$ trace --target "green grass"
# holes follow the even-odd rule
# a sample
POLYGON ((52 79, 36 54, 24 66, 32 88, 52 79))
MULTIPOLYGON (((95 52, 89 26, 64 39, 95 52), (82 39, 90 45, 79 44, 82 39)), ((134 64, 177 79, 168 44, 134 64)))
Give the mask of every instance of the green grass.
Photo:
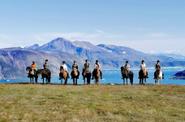
POLYGON ((111 122, 122 122, 127 121, 134 122, 132 121, 144 122, 155 121, 164 122, 185 121, 185 86, 151 86, 153 85, 145 86, 110 86, 106 85, 102 86, 94 86, 96 85, 88 86, 71 86, 49 85, 9 84, 2 84, 0 87, 0 121, 58 121, 81 122, 102 122, 106 121, 111 122))

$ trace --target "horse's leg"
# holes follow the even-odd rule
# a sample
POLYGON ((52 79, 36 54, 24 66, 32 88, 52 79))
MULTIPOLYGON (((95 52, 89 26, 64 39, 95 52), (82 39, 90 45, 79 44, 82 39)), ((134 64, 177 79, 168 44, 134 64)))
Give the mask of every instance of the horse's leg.
POLYGON ((63 80, 65 80, 65 83, 63 84, 67 85, 67 78, 63 80))
POLYGON ((141 78, 141 85, 143 85, 143 78, 141 78))
POLYGON ((48 77, 48 83, 52 82, 51 81, 51 77, 48 77))
POLYGON ((95 84, 99 85, 99 78, 97 78, 97 83, 95 84))
POLYGON ((85 76, 83 76, 84 86, 85 84, 85 76))
POLYGON ((123 85, 125 85, 125 78, 123 78, 123 85))
POLYGON ((130 84, 133 85, 133 78, 131 77, 128 79, 130 80, 130 84))
POLYGON ((61 84, 63 84, 63 79, 61 77, 61 84))
POLYGON ((157 79, 155 79, 155 86, 157 83, 157 79))
POLYGON ((43 83, 44 85, 44 77, 42 77, 43 83))
POLYGON ((160 78, 158 81, 158 85, 160 85, 160 78))
POLYGON ((87 81, 87 85, 91 84, 90 83, 90 79, 92 79, 88 76, 86 77, 87 81))
POLYGON ((77 77, 76 79, 76 86, 77 84, 77 77))
POLYGON ((38 76, 35 76, 35 82, 37 85, 38 80, 38 76))
POLYGON ((95 83, 97 86, 97 79, 95 77, 95 83))
POLYGON ((73 85, 75 85, 75 78, 73 78, 73 85))

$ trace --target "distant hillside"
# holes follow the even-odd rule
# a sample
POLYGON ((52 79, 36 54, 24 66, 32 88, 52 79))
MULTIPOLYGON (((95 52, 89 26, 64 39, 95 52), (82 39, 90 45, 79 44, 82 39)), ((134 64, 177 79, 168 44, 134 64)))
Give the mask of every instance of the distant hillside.
POLYGON ((132 67, 138 67, 143 58, 146 62, 147 66, 152 67, 156 61, 156 60, 160 59, 163 66, 185 66, 185 61, 175 55, 171 56, 167 55, 153 55, 145 53, 123 46, 107 45, 104 44, 94 45, 89 42, 83 41, 73 41, 67 40, 63 38, 57 38, 41 46, 35 44, 29 47, 21 48, 12 48, 0 49, 0 79, 6 78, 10 78, 25 77, 27 72, 25 70, 26 66, 30 65, 32 61, 36 61, 38 68, 42 68, 42 65, 45 59, 49 59, 49 64, 53 75, 58 75, 59 68, 63 60, 65 60, 70 68, 73 61, 76 60, 81 68, 83 64, 85 59, 89 59, 91 66, 91 70, 93 67, 93 65, 96 59, 98 59, 102 65, 103 69, 107 69, 118 68, 128 59, 132 67))

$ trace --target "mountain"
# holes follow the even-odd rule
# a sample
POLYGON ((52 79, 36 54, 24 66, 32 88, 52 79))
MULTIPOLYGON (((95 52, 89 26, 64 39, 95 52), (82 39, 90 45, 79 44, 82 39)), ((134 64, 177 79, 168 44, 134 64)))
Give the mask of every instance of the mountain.
POLYGON ((69 40, 62 38, 57 38, 45 44, 40 46, 37 43, 29 47, 21 48, 16 47, 14 48, 10 48, 0 49, 0 79, 11 78, 26 77, 26 70, 25 72, 26 67, 30 65, 32 61, 36 62, 38 68, 42 68, 43 63, 45 59, 49 59, 49 65, 53 75, 58 75, 59 68, 64 59, 67 63, 69 69, 75 59, 78 63, 81 71, 85 59, 89 59, 91 66, 92 70, 94 62, 98 59, 102 65, 103 69, 115 69, 120 67, 128 59, 132 67, 138 67, 142 59, 144 59, 148 67, 153 67, 154 63, 159 59, 163 66, 185 66, 185 61, 180 59, 181 58, 176 59, 178 56, 160 55, 153 55, 145 53, 123 46, 107 45, 104 44, 94 45, 89 42, 83 41, 75 41, 73 42, 69 40))
POLYGON ((180 71, 175 74, 175 78, 185 79, 185 69, 184 71, 180 71))
POLYGON ((181 61, 185 60, 185 56, 177 54, 171 54, 167 53, 165 54, 158 54, 158 56, 163 57, 168 57, 170 59, 171 58, 172 59, 176 59, 176 61, 181 61))

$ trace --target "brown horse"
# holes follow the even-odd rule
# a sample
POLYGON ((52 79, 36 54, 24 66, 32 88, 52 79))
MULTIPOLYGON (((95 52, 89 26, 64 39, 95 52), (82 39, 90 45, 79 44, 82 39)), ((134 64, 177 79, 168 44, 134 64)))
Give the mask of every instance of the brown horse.
POLYGON ((134 73, 132 71, 128 71, 123 65, 121 68, 121 73, 123 81, 123 82, 124 85, 128 85, 128 78, 130 80, 130 84, 133 85, 133 81, 134 73))
POLYGON ((77 80, 79 79, 80 71, 79 73, 78 69, 74 68, 73 69, 71 72, 71 77, 73 80, 73 85, 77 85, 77 80))
POLYGON ((32 69, 31 67, 27 67, 26 69, 28 76, 29 79, 30 77, 30 83, 34 83, 35 76, 36 74, 36 70, 32 69))
POLYGON ((64 85, 67 85, 68 76, 68 72, 64 70, 62 66, 60 67, 59 80, 61 80, 61 84, 63 84, 63 79, 64 81, 64 85))
POLYGON ((84 86, 86 83, 86 78, 87 80, 87 85, 89 85, 91 80, 91 70, 90 72, 89 68, 84 69, 82 70, 82 74, 84 82, 84 86))
POLYGON ((34 77, 35 79, 35 83, 39 82, 38 81, 39 74, 40 75, 41 75, 43 81, 43 85, 46 78, 46 83, 50 83, 51 77, 51 73, 49 69, 39 69, 36 71, 34 71, 30 68, 32 67, 27 67, 26 69, 28 72, 28 76, 30 79, 30 83, 34 82, 34 77))
POLYGON ((139 72, 139 84, 144 85, 146 82, 147 77, 148 79, 148 73, 146 69, 142 70, 142 68, 139 72))
POLYGON ((95 79, 95 84, 99 84, 99 80, 101 77, 101 71, 99 69, 95 68, 92 73, 92 79, 95 79))

